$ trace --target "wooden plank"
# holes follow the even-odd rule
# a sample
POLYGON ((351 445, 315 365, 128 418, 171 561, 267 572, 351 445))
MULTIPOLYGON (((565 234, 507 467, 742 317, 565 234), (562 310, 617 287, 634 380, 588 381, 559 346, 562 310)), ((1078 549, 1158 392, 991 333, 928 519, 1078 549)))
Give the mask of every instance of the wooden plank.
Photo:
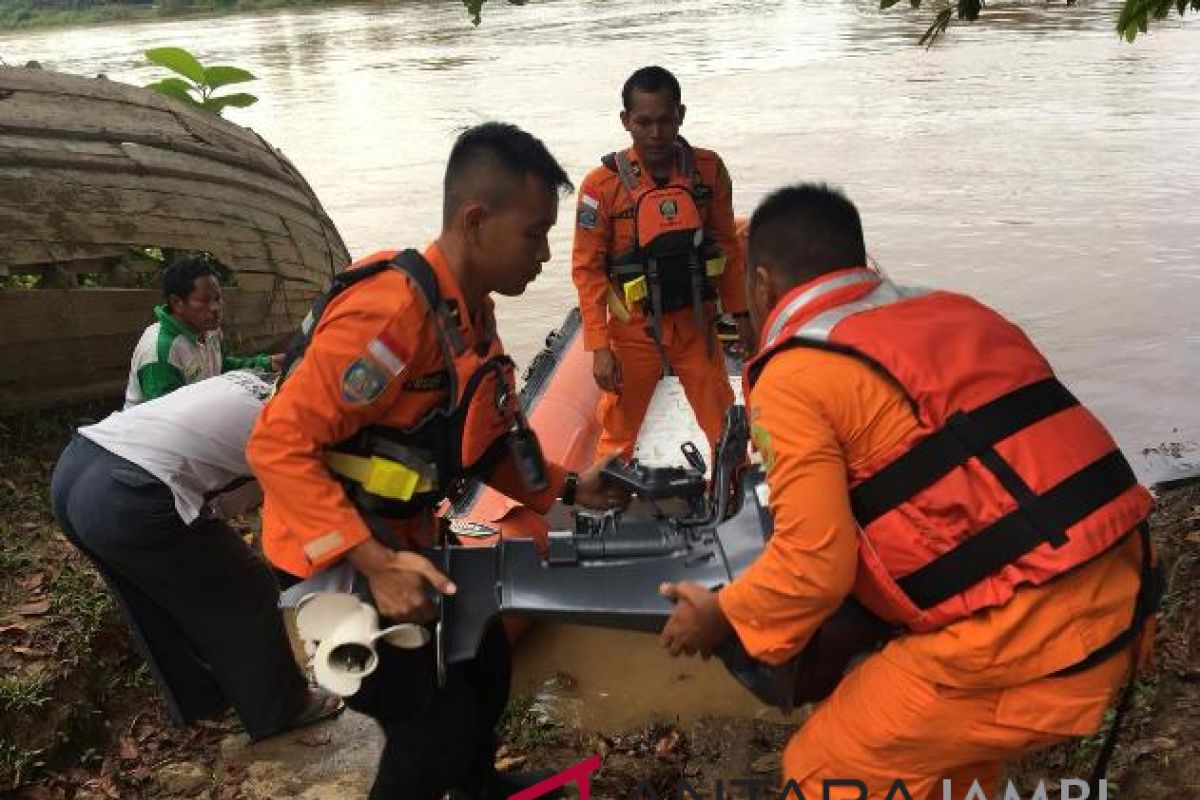
MULTIPOLYGON (((98 287, 89 289, 0 290, 0 318, 4 319, 0 351, 11 351, 36 342, 54 343, 68 349, 72 341, 111 336, 135 336, 154 321, 153 308, 163 301, 159 290, 98 287)), ((280 325, 297 326, 308 310, 317 292, 296 292, 293 287, 289 292, 253 291, 230 287, 224 290, 227 317, 226 332, 263 323, 274 333, 280 325)))
POLYGON ((114 373, 98 376, 90 382, 81 384, 77 382, 44 386, 29 383, 18 386, 0 386, 0 413, 8 413, 61 406, 92 400, 112 399, 114 411, 119 409, 122 403, 128 375, 114 373))
POLYGON ((0 139, 0 167, 28 167, 82 170, 123 174, 151 174, 225 185, 275 197, 303 208, 311 208, 312 200, 300 190, 283 181, 246 170, 191 155, 126 143, 120 147, 121 155, 28 149, 6 144, 0 139))
POLYGON ((219 214, 209 214, 199 218, 182 215, 147 213, 132 215, 113 209, 66 208, 58 210, 44 206, 34 209, 32 214, 0 204, 0 230, 19 230, 21 239, 41 238, 50 241, 94 241, 98 243, 116 243, 165 242, 176 236, 209 236, 234 243, 260 242, 282 248, 280 256, 299 262, 299 250, 286 233, 278 233, 248 226, 247 222, 234 217, 221 218, 219 214))
POLYGON ((114 231, 98 226, 90 232, 99 241, 83 242, 67 238, 66 232, 43 232, 40 239, 8 239, 0 249, 0 259, 14 263, 8 256, 8 250, 29 252, 29 248, 40 242, 43 252, 50 252, 50 260, 67 260, 72 257, 91 257, 88 244, 111 245, 123 243, 191 250, 207 251, 224 264, 235 270, 253 266, 259 271, 272 271, 319 287, 327 278, 326 274, 299 263, 300 252, 291 242, 284 240, 233 241, 220 238, 218 230, 200 227, 184 230, 152 232, 142 231, 114 231), (45 241, 60 237, 60 241, 45 241))
POLYGON ((159 291, 97 288, 79 290, 53 289, 0 292, 0 318, 6 320, 0 338, 4 345, 0 350, 11 350, 32 342, 47 341, 61 343, 72 340, 115 335, 137 335, 153 320, 152 308, 162 300, 159 291))
POLYGON ((157 119, 157 124, 147 124, 143 118, 131 130, 144 132, 157 130, 190 136, 235 150, 243 150, 261 145, 252 131, 189 106, 159 93, 116 81, 87 78, 49 71, 0 67, 0 87, 14 92, 8 99, 14 109, 9 119, 45 119, 45 110, 57 108, 87 108, 90 113, 68 116, 62 126, 64 130, 96 130, 95 120, 103 116, 95 109, 106 108, 117 117, 117 125, 106 125, 104 129, 121 130, 120 120, 131 120, 131 108, 146 113, 157 119), (36 114, 28 114, 24 108, 26 104, 35 109, 36 114))
MULTIPOLYGON (((17 147, 87 153, 101 146, 117 148, 127 143, 187 154, 253 172, 294 185, 302 184, 294 167, 276 151, 259 140, 241 148, 231 148, 211 144, 182 127, 178 132, 172 133, 138 130, 114 130, 110 128, 95 130, 68 130, 36 124, 35 120, 15 118, 9 115, 0 125, 0 140, 17 147)), ((299 186, 306 195, 312 193, 307 187, 299 186)))
POLYGON ((94 375, 123 369, 128 375, 133 349, 140 331, 74 340, 66 347, 63 342, 39 342, 25 343, 19 348, 0 348, 0 385, 10 386, 26 382, 33 382, 49 386, 58 383, 80 383, 90 380, 94 375))
POLYGON ((103 213, 112 215, 137 217, 146 216, 168 217, 250 228, 308 243, 321 241, 318 234, 311 229, 297 224, 289 225, 279 215, 247 205, 217 205, 202 199, 181 195, 170 195, 162 193, 82 187, 70 197, 54 196, 47 189, 6 191, 10 184, 0 178, 0 208, 8 207, 20 214, 46 219, 65 214, 82 213, 103 213))
POLYGON ((68 199, 71 193, 85 189, 127 191, 192 198, 199 202, 257 208, 278 216, 316 234, 316 238, 323 242, 328 239, 328 247, 348 262, 348 253, 329 218, 316 202, 300 205, 289 202, 279 201, 243 187, 233 187, 196 180, 154 175, 137 175, 44 168, 32 169, 25 165, 0 167, 0 178, 5 181, 4 186, 32 200, 46 195, 51 199, 68 199), (39 192, 33 186, 44 187, 39 192))

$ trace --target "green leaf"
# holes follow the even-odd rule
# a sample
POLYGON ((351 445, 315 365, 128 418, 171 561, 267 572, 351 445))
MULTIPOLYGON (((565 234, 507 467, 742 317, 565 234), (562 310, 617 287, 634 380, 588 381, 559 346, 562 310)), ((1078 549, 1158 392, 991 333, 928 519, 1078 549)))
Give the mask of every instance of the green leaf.
POLYGON ((204 83, 212 90, 223 86, 255 80, 255 76, 246 70, 231 66, 215 66, 204 69, 204 83))
POLYGON ((205 79, 205 69, 195 57, 185 49, 176 47, 161 47, 145 51, 146 58, 152 62, 184 76, 198 85, 203 83, 205 79))
POLYGON ((191 105, 199 105, 191 93, 192 85, 179 78, 167 78, 151 84, 144 87, 182 101, 191 105))
POLYGON ((228 107, 244 108, 258 102, 259 98, 253 95, 245 93, 237 93, 218 97, 209 97, 201 104, 204 109, 218 114, 224 109, 228 107))

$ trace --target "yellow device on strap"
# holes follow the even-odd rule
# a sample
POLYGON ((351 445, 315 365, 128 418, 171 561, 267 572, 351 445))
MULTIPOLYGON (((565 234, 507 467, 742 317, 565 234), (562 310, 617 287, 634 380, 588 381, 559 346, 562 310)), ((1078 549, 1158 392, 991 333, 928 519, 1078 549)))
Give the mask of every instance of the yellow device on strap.
POLYGON ((606 300, 609 311, 612 316, 624 324, 628 324, 632 318, 628 309, 620 300, 611 284, 607 287, 606 300))
POLYGON ((365 491, 371 494, 393 500, 408 501, 419 490, 433 489, 431 481, 423 480, 422 472, 400 462, 376 456, 366 457, 334 452, 325 454, 325 464, 335 473, 359 483, 365 491))
POLYGON ((726 265, 726 258, 723 254, 709 259, 705 263, 707 277, 714 278, 723 275, 726 265))
POLYGON ((646 277, 643 275, 626 282, 622 285, 626 304, 630 306, 642 301, 648 296, 648 287, 646 277))

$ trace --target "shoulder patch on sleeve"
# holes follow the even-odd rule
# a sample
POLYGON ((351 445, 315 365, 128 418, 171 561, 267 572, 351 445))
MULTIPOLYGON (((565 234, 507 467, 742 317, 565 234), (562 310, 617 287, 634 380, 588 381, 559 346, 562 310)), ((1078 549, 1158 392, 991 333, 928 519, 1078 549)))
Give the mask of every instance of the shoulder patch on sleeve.
POLYGON ((581 204, 578 212, 577 219, 578 228, 588 230, 594 229, 598 220, 596 210, 581 204))
POLYGON ((371 358, 363 356, 350 363, 344 371, 341 380, 341 392, 344 400, 351 405, 365 405, 374 401, 385 389, 389 381, 389 377, 382 366, 371 358))

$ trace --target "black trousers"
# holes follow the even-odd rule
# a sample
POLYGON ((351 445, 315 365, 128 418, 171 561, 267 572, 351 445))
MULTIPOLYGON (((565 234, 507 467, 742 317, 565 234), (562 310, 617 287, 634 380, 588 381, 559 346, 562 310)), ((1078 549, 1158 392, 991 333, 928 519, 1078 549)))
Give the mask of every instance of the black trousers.
POLYGON ((200 520, 189 526, 178 515, 170 489, 147 471, 76 434, 61 456, 53 474, 51 489, 53 511, 67 538, 94 563, 114 595, 165 696, 176 723, 188 724, 232 706, 253 739, 275 732, 296 716, 307 702, 307 683, 295 662, 278 605, 278 589, 270 570, 228 525, 216 520, 200 520))
POLYGON ((511 675, 511 656, 508 637, 499 624, 487 631, 476 659, 449 668, 445 685, 437 686, 435 651, 431 645, 415 650, 403 650, 383 644, 377 650, 380 660, 377 668, 348 703, 353 709, 377 719, 385 734, 385 745, 369 800, 437 800, 452 788, 471 798, 486 798, 497 745, 495 730, 508 701, 511 675))

